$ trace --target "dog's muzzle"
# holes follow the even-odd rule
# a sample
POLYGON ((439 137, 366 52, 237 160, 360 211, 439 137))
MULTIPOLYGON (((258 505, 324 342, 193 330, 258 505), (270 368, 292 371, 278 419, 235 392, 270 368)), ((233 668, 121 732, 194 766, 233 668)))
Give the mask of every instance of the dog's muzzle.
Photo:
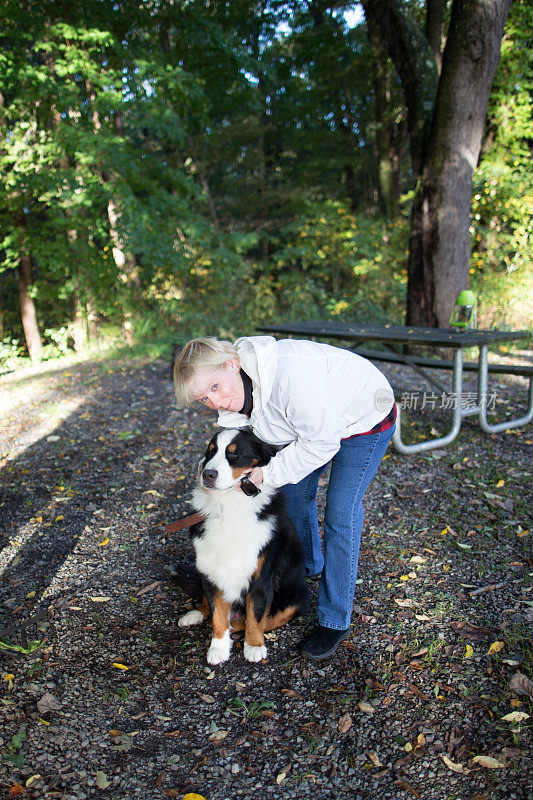
POLYGON ((205 487, 208 488, 214 489, 216 480, 218 476, 218 470, 213 470, 208 469, 203 471, 202 476, 202 482, 205 487))

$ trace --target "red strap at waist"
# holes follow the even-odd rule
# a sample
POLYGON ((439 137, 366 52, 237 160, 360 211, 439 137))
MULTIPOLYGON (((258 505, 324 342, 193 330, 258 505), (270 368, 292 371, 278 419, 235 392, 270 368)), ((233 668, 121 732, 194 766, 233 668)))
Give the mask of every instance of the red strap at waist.
POLYGON ((396 403, 394 404, 388 415, 380 422, 376 424, 373 428, 368 431, 355 434, 352 436, 342 439, 341 441, 345 441, 359 436, 370 435, 382 432, 392 427, 396 421, 397 413, 396 403))

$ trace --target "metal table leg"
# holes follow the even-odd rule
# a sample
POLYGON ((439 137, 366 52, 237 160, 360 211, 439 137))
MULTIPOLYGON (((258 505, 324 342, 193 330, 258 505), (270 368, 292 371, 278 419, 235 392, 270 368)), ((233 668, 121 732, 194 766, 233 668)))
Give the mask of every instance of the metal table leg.
POLYGON ((457 436, 460 430, 463 413, 461 405, 463 381, 463 354, 461 349, 455 349, 453 357, 452 392, 454 399, 452 426, 448 434, 442 437, 409 445, 403 443, 401 439, 401 409, 399 406, 395 432, 392 438, 393 445, 397 451, 403 454, 412 454, 429 450, 444 446, 452 442, 457 436))
POLYGON ((495 433, 526 425, 533 419, 533 379, 529 378, 528 403, 528 408, 525 415, 516 419, 494 424, 489 423, 487 419, 488 395, 488 345, 480 345, 478 368, 478 401, 479 405, 478 418, 480 426, 485 433, 495 433))

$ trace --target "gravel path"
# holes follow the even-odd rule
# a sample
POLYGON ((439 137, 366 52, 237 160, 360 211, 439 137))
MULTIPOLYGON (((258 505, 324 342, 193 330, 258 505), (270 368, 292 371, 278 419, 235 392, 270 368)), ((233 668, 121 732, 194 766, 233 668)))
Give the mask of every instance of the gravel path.
MULTIPOLYGON (((298 657, 298 643, 314 625, 314 613, 268 636, 268 662, 248 664, 237 641, 229 663, 211 669, 206 663, 208 628, 178 629, 176 620, 190 599, 166 576, 165 563, 193 555, 186 534, 166 536, 165 524, 185 515, 197 461, 216 424, 210 412, 174 409, 169 365, 161 361, 103 360, 60 364, 1 377, 0 484, 0 797, 124 800, 183 796, 192 791, 209 800, 281 798, 426 798, 433 800, 532 800, 531 723, 533 719, 531 624, 533 616, 530 477, 531 427, 497 436, 481 436, 470 419, 457 441, 447 449, 407 458, 390 451, 369 491, 352 638, 318 668, 298 657)), ((496 385, 499 413, 513 413, 522 401, 524 383, 510 380, 496 385)), ((446 429, 446 414, 438 411, 411 415, 419 433, 446 429)), ((401 367, 387 372, 402 392, 413 389, 401 367)))

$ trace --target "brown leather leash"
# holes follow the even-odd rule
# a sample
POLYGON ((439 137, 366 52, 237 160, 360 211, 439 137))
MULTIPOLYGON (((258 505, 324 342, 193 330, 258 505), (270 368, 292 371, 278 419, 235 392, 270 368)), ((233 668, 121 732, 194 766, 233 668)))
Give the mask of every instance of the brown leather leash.
POLYGON ((206 519, 204 515, 199 513, 195 513, 172 523, 170 523, 166 526, 165 531, 168 534, 177 532, 184 529, 188 528, 206 519))

